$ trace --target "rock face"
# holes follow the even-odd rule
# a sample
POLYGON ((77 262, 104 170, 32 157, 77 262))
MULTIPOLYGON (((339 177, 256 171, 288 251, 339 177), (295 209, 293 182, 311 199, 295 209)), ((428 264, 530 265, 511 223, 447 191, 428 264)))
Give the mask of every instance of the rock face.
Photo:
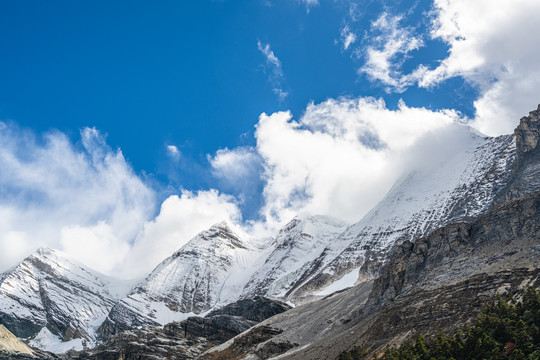
POLYGON ((104 319, 117 300, 118 294, 113 295, 108 289, 118 285, 115 281, 86 267, 58 251, 42 248, 27 258, 3 277, 0 286, 0 322, 18 337, 26 338, 34 336, 45 328, 65 341, 71 340, 76 338, 83 339, 89 344, 95 340, 95 329, 104 319))
POLYGON ((1 324, 0 325, 0 350, 10 351, 17 352, 25 354, 33 354, 33 350, 26 345, 26 344, 21 341, 1 324))
MULTIPOLYGON (((371 355, 381 352, 385 346, 400 343, 418 334, 433 335, 440 329, 451 329, 469 322, 480 310, 485 301, 499 292, 507 291, 513 293, 527 286, 540 287, 540 192, 502 204, 473 220, 447 225, 414 242, 406 242, 396 247, 391 256, 382 268, 379 277, 319 301, 298 307, 269 319, 240 336, 248 338, 258 327, 267 326, 280 332, 265 341, 289 341, 299 345, 289 350, 279 359, 321 359, 336 358, 342 351, 357 347, 371 355)), ((209 351, 203 358, 216 359, 232 359, 233 340, 209 351)), ((243 348, 243 354, 253 359, 261 359, 256 353, 260 345, 243 348)))
POLYGON ((538 190, 540 182, 540 148, 537 146, 540 139, 540 104, 538 110, 530 112, 529 116, 521 118, 519 126, 514 131, 516 142, 516 161, 513 169, 511 178, 505 188, 496 199, 496 203, 500 203, 506 201, 525 195, 538 190))
POLYGON ((284 312, 292 308, 288 305, 281 302, 258 296, 252 299, 243 299, 208 313, 204 318, 200 317, 191 317, 179 323, 166 324, 165 328, 174 329, 176 333, 183 333, 184 337, 196 338, 203 337, 212 343, 216 344, 220 344, 237 335, 257 324, 273 316, 284 312))
POLYGON ((259 296, 248 299, 242 299, 210 312, 206 317, 210 317, 220 315, 225 315, 238 316, 248 320, 253 321, 258 323, 266 319, 291 309, 291 306, 282 302, 259 296))
POLYGON ((184 337, 179 334, 172 333, 155 328, 157 329, 135 330, 131 330, 123 332, 112 337, 106 342, 93 349, 82 352, 78 354, 72 354, 69 359, 88 360, 86 359, 103 360, 128 360, 151 359, 168 359, 175 360, 194 359, 210 346, 205 339, 193 339, 184 337))
POLYGON ((521 162, 524 156, 531 151, 537 148, 538 143, 540 139, 540 104, 537 110, 530 112, 528 117, 521 118, 519 126, 515 129, 514 133, 516 138, 517 147, 516 147, 518 159, 518 164, 521 162))

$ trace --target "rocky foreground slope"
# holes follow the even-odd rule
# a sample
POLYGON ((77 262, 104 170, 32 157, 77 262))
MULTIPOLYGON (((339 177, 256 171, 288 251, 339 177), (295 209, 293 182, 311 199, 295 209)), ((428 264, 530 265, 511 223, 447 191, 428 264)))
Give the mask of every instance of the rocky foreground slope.
POLYGON ((202 359, 264 359, 277 356, 281 359, 334 359, 343 351, 358 348, 372 355, 380 352, 389 345, 399 344, 417 334, 433 335, 440 329, 452 329, 471 321, 486 301, 501 292, 514 292, 527 286, 540 287, 540 192, 504 203, 474 220, 448 225, 413 243, 408 241, 395 248, 378 278, 312 303, 298 307, 269 319, 222 345, 208 351, 202 359))

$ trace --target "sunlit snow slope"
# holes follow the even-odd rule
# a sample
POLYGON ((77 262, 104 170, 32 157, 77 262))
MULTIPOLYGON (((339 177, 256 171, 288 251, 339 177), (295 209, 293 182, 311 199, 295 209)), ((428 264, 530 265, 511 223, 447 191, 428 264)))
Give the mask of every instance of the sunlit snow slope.
MULTIPOLYGON (((79 348, 86 344, 91 346, 95 339, 95 331, 104 319, 119 297, 130 291, 126 284, 109 278, 84 266, 61 252, 45 248, 41 248, 3 276, 0 285, 0 322, 18 337, 27 338, 39 334, 40 339, 45 336, 56 341, 72 341, 74 347, 79 348)), ((48 348, 45 343, 42 348, 48 348)))

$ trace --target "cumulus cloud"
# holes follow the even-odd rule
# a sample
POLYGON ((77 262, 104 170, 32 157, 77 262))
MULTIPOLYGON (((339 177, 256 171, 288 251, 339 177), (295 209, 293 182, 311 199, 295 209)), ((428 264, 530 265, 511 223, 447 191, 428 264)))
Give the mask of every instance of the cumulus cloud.
POLYGON ((0 254, 0 266, 4 268, 11 265, 41 245, 65 250, 89 265, 106 272, 111 270, 125 253, 124 243, 135 237, 143 223, 154 211, 154 192, 141 181, 126 162, 121 151, 108 147, 102 134, 94 128, 86 128, 81 131, 81 139, 79 145, 73 145, 63 133, 52 132, 39 137, 12 124, 0 131, 0 162, 2 166, 0 180, 0 214, 0 240, 3 250, 0 254), (118 258, 114 261, 101 261, 110 258, 115 251, 118 258), (87 253, 74 249, 86 249, 87 253))
POLYGON ((287 97, 289 95, 288 92, 283 89, 283 84, 285 77, 282 68, 281 62, 274 53, 271 49, 270 44, 264 44, 259 41, 257 43, 258 50, 264 55, 266 62, 265 66, 268 73, 268 80, 273 88, 272 90, 277 97, 280 101, 284 101, 287 97))
POLYGON ((373 30, 378 30, 382 32, 366 50, 366 62, 359 71, 366 74, 373 80, 382 82, 386 86, 388 91, 402 92, 408 87, 415 84, 420 87, 431 88, 453 77, 461 77, 478 89, 480 94, 474 103, 476 112, 471 124, 483 133, 490 135, 497 135, 511 132, 517 124, 517 120, 539 103, 540 71, 537 60, 540 56, 540 39, 537 35, 537 25, 540 20, 540 2, 533 0, 502 0, 495 4, 487 0, 481 0, 473 2, 462 0, 435 0, 430 14, 432 23, 429 34, 417 34, 413 28, 401 26, 400 17, 392 17, 385 12, 373 24, 373 30), (448 55, 432 68, 422 64, 407 75, 401 71, 402 57, 422 45, 422 37, 444 42, 449 48, 448 55))
POLYGON ((262 222, 251 223, 251 231, 260 235, 265 231, 271 233, 300 212, 331 215, 348 221, 357 221, 380 200, 403 170, 403 162, 408 152, 423 138, 448 128, 460 118, 458 113, 451 111, 433 111, 422 108, 411 108, 401 102, 396 110, 388 109, 383 100, 370 98, 344 98, 335 100, 331 99, 319 104, 309 104, 303 116, 298 120, 294 120, 290 112, 278 112, 271 115, 262 114, 256 127, 256 147, 219 151, 212 162, 225 178, 247 173, 245 169, 258 160, 264 169, 262 176, 264 183, 264 204, 261 210, 262 222))

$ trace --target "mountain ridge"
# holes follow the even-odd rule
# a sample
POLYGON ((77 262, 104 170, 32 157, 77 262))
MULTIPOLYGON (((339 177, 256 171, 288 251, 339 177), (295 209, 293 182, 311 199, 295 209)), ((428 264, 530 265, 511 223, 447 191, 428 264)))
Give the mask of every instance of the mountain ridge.
MULTIPOLYGON (((38 336, 46 341, 49 332, 64 341, 77 341, 77 348, 90 347, 123 331, 156 327, 197 315, 203 316, 207 313, 237 300, 263 296, 300 305, 336 298, 330 293, 356 286, 354 291, 372 307, 374 302, 367 295, 387 271, 387 264, 397 252, 449 225, 467 222, 498 209, 504 204, 527 196, 540 188, 539 109, 522 118, 514 134, 490 138, 480 136, 463 126, 455 125, 452 130, 463 146, 444 157, 436 157, 402 175, 377 206, 356 223, 350 224, 325 216, 303 214, 294 218, 263 248, 256 241, 236 232, 228 224, 221 222, 198 234, 156 267, 149 275, 126 294, 114 293, 111 280, 61 255, 59 251, 40 249, 0 277, 0 321, 20 337, 38 336)), ((332 321, 347 322, 347 316, 332 321)), ((47 344, 33 344, 46 348, 47 344)))

